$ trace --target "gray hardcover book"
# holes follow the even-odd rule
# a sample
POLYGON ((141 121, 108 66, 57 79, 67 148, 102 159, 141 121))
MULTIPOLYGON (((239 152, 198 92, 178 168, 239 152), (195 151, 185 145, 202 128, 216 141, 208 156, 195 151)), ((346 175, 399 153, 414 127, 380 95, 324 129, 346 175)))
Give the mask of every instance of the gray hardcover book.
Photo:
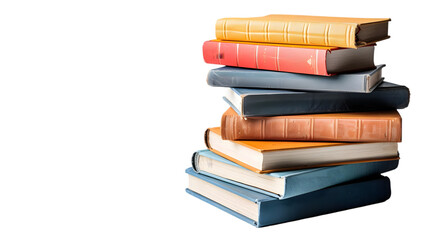
POLYGON ((408 87, 386 82, 382 82, 375 90, 370 93, 321 92, 310 92, 268 89, 234 88, 228 88, 224 100, 240 115, 244 117, 265 116, 290 115, 299 114, 333 113, 346 112, 372 111, 398 109, 406 108, 409 104, 410 94, 408 87))
POLYGON ((210 86, 219 87, 259 88, 272 89, 283 89, 307 91, 343 92, 369 93, 383 81, 382 72, 382 68, 386 65, 377 65, 375 69, 367 71, 351 73, 340 74, 332 76, 324 76, 272 71, 232 67, 223 67, 210 70, 207 77, 207 82, 210 86))

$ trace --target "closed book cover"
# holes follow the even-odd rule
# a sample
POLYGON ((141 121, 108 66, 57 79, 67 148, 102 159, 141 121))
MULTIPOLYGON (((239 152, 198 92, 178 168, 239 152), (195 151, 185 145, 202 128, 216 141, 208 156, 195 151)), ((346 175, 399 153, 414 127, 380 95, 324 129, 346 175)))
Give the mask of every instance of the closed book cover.
POLYGON ((186 190, 187 193, 216 207, 244 221, 257 227, 262 227, 321 215, 378 203, 385 201, 391 197, 390 181, 389 178, 378 175, 371 178, 367 178, 334 186, 283 200, 260 193, 229 183, 196 173, 190 167, 186 171, 189 177, 189 184, 186 190))
POLYGON ((349 181, 361 178, 379 174, 396 169, 400 160, 383 161, 362 163, 350 164, 328 167, 315 168, 260 174, 249 170, 209 150, 201 150, 194 153, 192 157, 192 165, 195 172, 205 175, 271 196, 281 199, 285 199, 349 181))
POLYGON ((266 140, 321 141, 358 142, 401 142, 402 132, 402 120, 400 114, 395 110, 364 112, 315 114, 295 115, 290 115, 267 117, 254 117, 244 118, 240 116, 230 107, 222 116, 221 125, 221 131, 222 139, 227 140, 266 140))
POLYGON ((399 159, 398 146, 396 142, 351 143, 341 142, 331 142, 273 141, 223 140, 221 137, 221 131, 219 127, 215 127, 207 129, 204 136, 206 145, 208 149, 217 154, 248 169, 258 173, 266 173, 319 167, 332 166, 355 163, 394 160, 399 159))
POLYGON ((391 18, 352 18, 296 15, 282 15, 274 14, 261 17, 239 18, 226 18, 218 19, 216 23, 216 38, 221 40, 257 42, 280 43, 309 45, 332 46, 348 48, 355 48, 389 38, 388 31, 388 23, 391 18))
POLYGON ((328 76, 335 74, 354 71, 361 71, 374 69, 374 46, 369 46, 356 49, 350 49, 334 47, 319 47, 299 45, 273 44, 265 43, 237 42, 210 40, 203 43, 203 56, 206 63, 238 67, 278 71, 328 76))
POLYGON ((308 91, 343 92, 369 93, 378 85, 383 81, 382 68, 386 65, 378 65, 375 69, 361 72, 339 74, 332 76, 324 76, 283 72, 262 70, 232 67, 222 67, 210 70, 207 77, 207 81, 208 85, 216 87, 228 87, 251 88, 274 89, 282 89, 308 91))
POLYGON ((405 86, 395 84, 387 82, 383 82, 370 93, 321 92, 308 92, 281 90, 267 89, 233 88, 228 88, 224 99, 239 115, 244 117, 267 116, 291 115, 304 114, 331 113, 373 111, 401 109, 408 107, 410 96, 409 89, 405 86))

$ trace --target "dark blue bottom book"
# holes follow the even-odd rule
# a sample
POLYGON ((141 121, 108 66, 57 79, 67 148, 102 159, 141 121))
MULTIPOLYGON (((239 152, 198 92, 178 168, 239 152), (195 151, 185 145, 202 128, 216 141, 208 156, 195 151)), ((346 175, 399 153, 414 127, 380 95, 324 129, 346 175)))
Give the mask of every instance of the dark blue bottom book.
POLYGON ((282 200, 229 183, 199 174, 190 168, 185 171, 189 174, 189 185, 186 191, 190 194, 255 226, 260 227, 292 221, 368 205, 382 202, 388 199, 391 194, 389 178, 380 175, 342 184, 290 198, 282 200))

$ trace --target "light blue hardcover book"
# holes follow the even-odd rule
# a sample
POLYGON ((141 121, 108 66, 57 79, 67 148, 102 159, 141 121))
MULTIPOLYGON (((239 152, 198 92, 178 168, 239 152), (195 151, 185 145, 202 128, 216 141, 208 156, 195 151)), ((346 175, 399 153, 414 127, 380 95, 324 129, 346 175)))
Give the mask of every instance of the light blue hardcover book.
POLYGON ((261 227, 335 212, 382 202, 390 198, 391 192, 389 179, 380 175, 323 189, 305 194, 282 200, 226 182, 215 179, 195 172, 192 168, 188 168, 186 172, 189 176, 189 185, 186 191, 190 194, 240 219, 257 227, 261 227))
POLYGON ((369 93, 378 85, 383 81, 382 70, 385 64, 377 66, 372 70, 350 73, 339 74, 331 76, 325 76, 285 72, 233 67, 222 67, 210 70, 207 77, 207 81, 208 85, 216 87, 228 87, 251 88, 276 89, 284 89, 306 91, 320 91, 343 92, 350 92, 369 93))
POLYGON ((194 153, 192 157, 192 166, 195 171, 201 174, 227 182, 245 188, 277 198, 284 199, 311 192, 346 182, 374 175, 378 175, 393 170, 398 167, 399 160, 368 162, 307 169, 260 174, 249 170, 209 150, 201 150, 194 153))

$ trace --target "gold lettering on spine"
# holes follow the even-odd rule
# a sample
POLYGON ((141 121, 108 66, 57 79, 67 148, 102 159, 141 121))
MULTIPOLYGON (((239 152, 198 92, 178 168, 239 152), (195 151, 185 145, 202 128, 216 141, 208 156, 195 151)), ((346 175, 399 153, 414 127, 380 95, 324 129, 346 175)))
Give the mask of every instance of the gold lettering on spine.
POLYGON ((246 26, 246 39, 247 41, 251 41, 250 26, 251 22, 252 21, 248 20, 246 26))
POLYGON ((227 39, 227 20, 224 20, 222 27, 222 31, 223 39, 227 39))
POLYGON ((237 53, 236 62, 236 66, 239 66, 239 45, 241 44, 237 44, 237 48, 236 52, 237 50, 236 55, 237 53))
POLYGON ((319 63, 318 58, 319 60, 319 51, 321 50, 316 49, 316 53, 315 64, 316 65, 314 69, 315 69, 315 73, 316 75, 319 74, 319 68, 318 70, 319 63))
POLYGON ((303 34, 302 32, 303 36, 303 42, 304 44, 308 44, 308 39, 307 41, 308 35, 307 33, 309 24, 307 23, 305 23, 303 29, 303 34))
POLYGON ((281 71, 280 70, 279 62, 280 64, 279 57, 280 48, 278 45, 277 49, 276 58, 276 67, 277 71, 281 71))
POLYGON ((347 26, 346 37, 346 42, 347 46, 351 46, 351 26, 349 25, 347 26))
POLYGON ((256 54, 255 59, 255 64, 257 69, 259 69, 258 62, 258 57, 259 45, 256 45, 256 51, 255 56, 256 54))
POLYGON ((289 30, 290 22, 287 22, 286 25, 287 25, 286 28, 286 37, 288 44, 289 42, 289 30))
POLYGON ((326 46, 330 46, 329 39, 329 33, 331 28, 331 24, 326 24, 325 29, 324 36, 325 44, 326 46))
POLYGON ((347 26, 346 39, 346 43, 348 47, 356 47, 355 44, 355 32, 357 25, 350 24, 347 26))
POLYGON ((311 34, 309 32, 311 23, 308 23, 306 26, 306 44, 309 44, 310 42, 310 36, 311 34))
POLYGON ((218 42, 218 60, 219 62, 217 63, 221 64, 221 56, 220 58, 221 54, 221 42, 218 42))
POLYGON ((283 44, 285 42, 287 42, 287 35, 286 37, 287 32, 286 31, 287 23, 283 23, 283 27, 282 30, 283 28, 282 40, 283 44))
POLYGON ((264 38, 265 42, 269 42, 269 33, 268 31, 270 22, 268 20, 268 24, 267 21, 264 25, 264 38))

